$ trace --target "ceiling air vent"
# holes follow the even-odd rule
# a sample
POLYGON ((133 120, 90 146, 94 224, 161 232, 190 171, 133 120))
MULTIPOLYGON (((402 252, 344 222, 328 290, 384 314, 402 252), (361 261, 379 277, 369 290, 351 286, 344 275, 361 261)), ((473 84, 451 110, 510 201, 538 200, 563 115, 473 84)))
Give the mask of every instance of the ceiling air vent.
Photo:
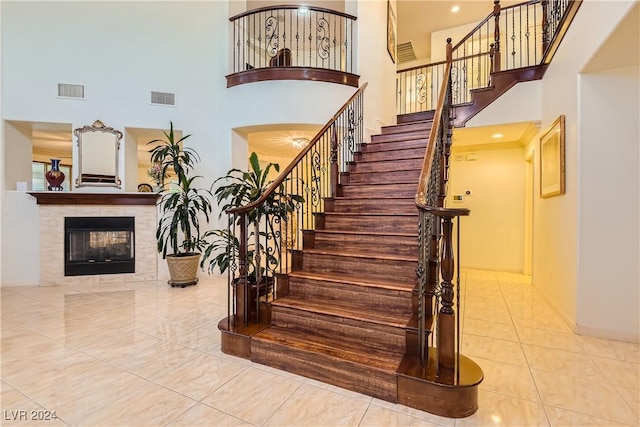
POLYGON ((398 44, 397 48, 398 62, 401 63, 411 61, 416 59, 416 55, 411 41, 407 42, 398 44))
POLYGON ((77 98, 84 99, 84 85, 65 84, 59 83, 58 86, 58 96, 60 97, 73 98, 77 98))
POLYGON ((173 93, 158 92, 152 91, 151 94, 151 103, 158 105, 166 105, 175 106, 175 94, 173 93))

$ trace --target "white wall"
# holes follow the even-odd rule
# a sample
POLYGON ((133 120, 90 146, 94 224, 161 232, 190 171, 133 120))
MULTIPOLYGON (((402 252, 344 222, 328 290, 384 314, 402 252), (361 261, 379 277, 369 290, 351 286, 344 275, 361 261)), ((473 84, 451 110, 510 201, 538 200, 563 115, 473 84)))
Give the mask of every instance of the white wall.
POLYGON ((5 153, 10 160, 3 165, 3 173, 4 181, 7 186, 4 190, 16 190, 16 183, 20 181, 31 183, 32 177, 31 165, 32 161, 32 152, 33 150, 31 136, 31 130, 23 125, 16 123, 5 123, 4 132, 5 130, 4 139, 9 142, 5 147, 5 153))
MULTIPOLYGON (((580 204, 580 191, 589 191, 583 181, 593 174, 600 176, 607 174, 601 169, 580 169, 580 155, 586 136, 580 126, 580 111, 588 107, 583 99, 579 79, 579 73, 635 2, 631 1, 606 2, 602 1, 585 1, 582 5, 551 63, 542 81, 542 129, 547 129, 561 113, 566 116, 566 194, 545 199, 536 198, 534 205, 534 240, 533 283, 553 302, 570 325, 591 323, 586 317, 610 314, 614 317, 618 307, 605 301, 604 293, 587 297, 588 289, 583 289, 580 281, 585 277, 578 272, 584 267, 578 253, 586 248, 578 239, 579 223, 586 212, 580 204), (583 304, 586 298, 597 298, 600 302, 597 315, 581 310, 581 318, 578 318, 578 303, 583 304)), ((610 283, 605 295, 628 294, 630 286, 638 287, 638 281, 634 283, 626 282, 610 283)), ((626 129, 637 122, 637 115, 633 123, 615 116, 609 121, 598 123, 609 131, 617 128, 626 129)), ((539 181, 539 158, 536 154, 535 181, 539 181)), ((605 326, 611 331, 627 329, 611 323, 605 326)), ((607 239, 599 243, 605 247, 611 247, 612 240, 607 239)), ((600 106, 598 111, 602 113, 609 107, 600 106)), ((602 201, 603 207, 607 202, 607 196, 603 195, 602 201)), ((606 269, 606 263, 600 262, 601 267, 606 269)))
POLYGON ((637 267, 640 257, 639 207, 640 177, 639 145, 640 135, 638 120, 640 116, 640 70, 637 66, 597 73, 581 75, 578 82, 580 91, 579 130, 580 137, 579 166, 580 185, 579 194, 578 255, 577 323, 579 331, 590 334, 607 335, 629 339, 640 336, 640 316, 638 306, 640 299, 640 275, 637 267), (603 124, 616 124, 609 127, 603 124))
POLYGON ((2 238, 1 247, 2 257, 0 262, 2 276, 0 281, 3 286, 38 285, 40 277, 39 249, 40 245, 40 226, 38 210, 36 203, 36 199, 25 192, 11 191, 3 191, 2 216, 2 238))
MULTIPOLYGON (((378 132, 381 126, 396 124, 396 106, 395 93, 396 65, 392 61, 387 51, 386 29, 387 25, 387 0, 380 0, 356 1, 352 0, 345 3, 345 12, 356 16, 357 39, 355 45, 357 58, 356 63, 356 74, 360 74, 360 85, 368 81, 368 86, 365 92, 364 111, 364 118, 365 128, 378 132)), ((392 0, 392 6, 397 14, 397 6, 396 1, 392 0)))
MULTIPOLYGON (((460 247, 461 254, 460 263, 461 267, 522 273, 523 271, 525 183, 525 151, 523 146, 476 149, 472 146, 462 150, 453 148, 450 178, 448 189, 447 206, 470 208, 471 214, 467 217, 462 217, 461 224, 460 247), (453 202, 452 197, 460 193, 465 199, 461 202, 453 202), (471 190, 471 195, 465 195, 466 190, 471 190), (466 160, 471 156, 477 160, 466 160)), ((481 144, 491 141, 477 141, 481 144)))

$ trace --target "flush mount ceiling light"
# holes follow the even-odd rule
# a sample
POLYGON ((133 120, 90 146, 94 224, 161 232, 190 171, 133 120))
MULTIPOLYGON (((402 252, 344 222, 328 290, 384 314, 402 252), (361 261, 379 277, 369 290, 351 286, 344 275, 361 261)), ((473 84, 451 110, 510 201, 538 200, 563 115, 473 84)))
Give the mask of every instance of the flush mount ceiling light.
POLYGON ((297 148, 302 148, 308 145, 309 141, 309 139, 305 138, 294 138, 292 141, 294 147, 297 148))
POLYGON ((451 12, 454 13, 458 12, 460 9, 461 8, 457 5, 456 5, 452 7, 451 12))
POLYGON ((502 138, 504 135, 500 133, 496 133, 492 135, 492 138, 502 138))

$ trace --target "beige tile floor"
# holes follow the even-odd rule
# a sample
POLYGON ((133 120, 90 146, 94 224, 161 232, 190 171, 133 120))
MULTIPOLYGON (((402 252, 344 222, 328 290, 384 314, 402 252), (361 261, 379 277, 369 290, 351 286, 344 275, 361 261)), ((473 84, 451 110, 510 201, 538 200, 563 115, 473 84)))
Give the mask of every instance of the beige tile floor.
POLYGON ((639 378, 640 355, 638 345, 574 335, 523 275, 470 270, 463 272, 463 353, 478 362, 486 374, 479 393, 479 412, 465 419, 447 419, 338 388, 222 354, 216 321, 226 315, 227 298, 223 279, 205 278, 195 287, 174 290, 163 283, 117 283, 105 285, 1 288, 1 425, 156 426, 464 426, 477 425, 534 426, 640 425, 639 378), (58 419, 46 421, 35 420, 54 411, 58 419))

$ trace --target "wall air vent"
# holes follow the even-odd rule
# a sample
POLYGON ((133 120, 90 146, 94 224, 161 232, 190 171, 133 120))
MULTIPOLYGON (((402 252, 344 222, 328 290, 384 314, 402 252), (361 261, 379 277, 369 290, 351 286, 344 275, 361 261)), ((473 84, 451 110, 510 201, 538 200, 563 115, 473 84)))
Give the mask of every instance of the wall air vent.
POLYGON ((416 59, 416 55, 411 41, 408 42, 400 43, 397 47, 398 63, 408 62, 416 59))
POLYGON ((151 103, 158 105, 164 105, 175 106, 175 94, 173 93, 158 92, 152 91, 151 94, 151 103))
POLYGON ((58 95, 59 97, 84 99, 84 85, 65 84, 59 83, 58 86, 58 95))

